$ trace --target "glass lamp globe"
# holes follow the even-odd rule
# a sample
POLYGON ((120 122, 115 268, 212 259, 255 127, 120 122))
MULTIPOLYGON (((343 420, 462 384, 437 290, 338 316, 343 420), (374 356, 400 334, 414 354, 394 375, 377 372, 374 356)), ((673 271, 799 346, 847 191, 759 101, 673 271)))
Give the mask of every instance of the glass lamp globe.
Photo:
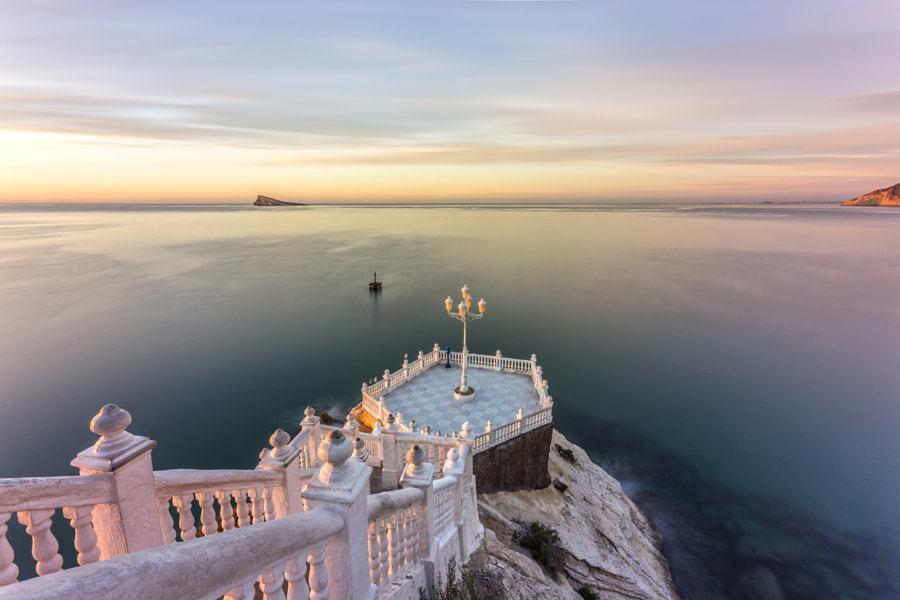
POLYGON ((453 301, 452 299, 449 295, 445 300, 444 302, 446 310, 448 313, 452 311, 453 305, 453 301))
POLYGON ((464 315, 466 313, 467 309, 466 304, 462 302, 460 302, 457 308, 460 315, 464 315))
POLYGON ((479 300, 478 305, 479 312, 483 314, 486 310, 486 302, 483 298, 479 300))
POLYGON ((469 284, 464 284, 464 285, 461 289, 461 291, 463 299, 467 299, 469 297, 470 293, 470 289, 468 285, 469 284))

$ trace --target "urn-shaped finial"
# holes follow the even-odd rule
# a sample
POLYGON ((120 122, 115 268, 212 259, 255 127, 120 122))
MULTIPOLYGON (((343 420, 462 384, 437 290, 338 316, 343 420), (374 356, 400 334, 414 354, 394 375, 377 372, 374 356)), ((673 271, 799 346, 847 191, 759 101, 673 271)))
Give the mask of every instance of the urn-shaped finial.
POLYGON ((155 447, 156 443, 143 436, 136 436, 126 430, 132 422, 131 414, 115 404, 105 404, 90 421, 90 428, 99 438, 91 447, 80 452, 70 464, 79 468, 106 471, 113 470, 133 460, 155 447))
POLYGON ((420 446, 416 444, 409 449, 406 454, 406 460, 408 464, 413 465, 417 469, 421 466, 425 459, 425 455, 423 450, 420 446))
POLYGON ((484 429, 485 433, 490 433, 492 430, 492 424, 491 420, 487 420, 484 429))
POLYGON ((314 426, 318 424, 319 419, 314 408, 310 406, 307 406, 304 411, 304 417, 301 422, 301 428, 309 428, 314 426))
POLYGON ((382 421, 380 419, 376 420, 372 431, 374 435, 380 435, 383 429, 383 425, 382 421))
POLYGON ((128 411, 115 404, 110 403, 103 406, 90 422, 90 430, 101 438, 94 445, 94 450, 109 452, 114 451, 120 446, 127 445, 131 436, 126 430, 132 421, 132 416, 128 411))
POLYGON ((471 435, 471 427, 469 421, 466 421, 462 424, 459 436, 462 439, 469 439, 471 435))
POLYGON ((461 454, 457 448, 451 448, 447 454, 443 468, 444 473, 449 473, 458 470, 461 466, 461 454))
POLYGON ((103 406, 93 418, 90 423, 90 430, 99 436, 108 437, 112 436, 125 430, 132 423, 132 418, 129 412, 115 404, 110 403, 103 406))
POLYGON ((369 452, 366 447, 365 440, 357 436, 354 441, 353 447, 354 447, 352 455, 350 460, 363 463, 367 463, 369 452))
POLYGON ((324 481, 329 481, 340 477, 347 468, 347 461, 352 456, 353 448, 349 439, 345 436, 341 430, 331 430, 322 440, 317 450, 317 455, 319 460, 323 465, 320 474, 320 478, 324 481))
POLYGON ((269 445, 276 451, 286 446, 290 441, 290 436, 287 432, 280 428, 277 428, 269 438, 269 445))

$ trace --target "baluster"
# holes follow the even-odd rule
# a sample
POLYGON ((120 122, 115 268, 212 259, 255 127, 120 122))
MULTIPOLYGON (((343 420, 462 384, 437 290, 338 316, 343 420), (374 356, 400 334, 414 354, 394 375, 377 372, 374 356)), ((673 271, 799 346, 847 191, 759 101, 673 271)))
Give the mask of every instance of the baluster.
POLYGON ((284 577, 284 565, 276 565, 273 569, 264 573, 259 579, 260 585, 260 590, 262 591, 264 600, 286 600, 283 589, 284 577))
POLYGON ((215 497, 214 492, 198 492, 196 495, 201 511, 200 518, 203 536, 209 536, 218 533, 218 525, 213 502, 215 497))
POLYGON ((416 526, 415 515, 415 507, 410 507, 407 512, 407 527, 408 533, 407 540, 407 554, 410 564, 415 565, 419 554, 418 549, 418 530, 416 526))
POLYGON ((56 512, 53 508, 46 510, 20 511, 17 514, 19 522, 26 527, 26 532, 32 537, 32 554, 37 563, 36 568, 38 575, 42 576, 51 574, 60 570, 63 560, 58 551, 58 543, 50 529, 52 515, 56 512))
POLYGON ((377 519, 369 524, 368 531, 368 541, 369 563, 370 581, 376 586, 380 584, 379 559, 379 554, 380 548, 378 544, 377 533, 377 519))
POLYGON ((329 596, 328 589, 328 574, 324 562, 325 558, 324 551, 324 547, 319 546, 310 551, 308 559, 309 565, 309 574, 310 600, 328 600, 329 596))
POLYGON ((377 523, 378 527, 379 561, 378 567, 379 573, 379 581, 384 581, 388 575, 389 565, 388 542, 387 525, 384 519, 378 519, 377 523))
POLYGON ((254 600, 256 596, 255 583, 256 580, 251 580, 241 587, 237 587, 230 590, 224 595, 224 600, 254 600))
POLYGON ((251 501, 252 523, 256 524, 264 522, 264 500, 263 495, 259 488, 251 488, 247 491, 251 501))
POLYGON ((403 509, 403 559, 404 565, 409 566, 413 564, 414 560, 412 554, 413 549, 412 538, 413 531, 411 524, 411 509, 403 509))
POLYGON ((397 511, 397 535, 398 541, 397 545, 398 565, 397 571, 401 574, 404 570, 407 563, 406 549, 406 529, 405 510, 402 509, 397 511))
POLYGON ((289 559, 286 564, 284 574, 284 578, 287 582, 287 600, 309 600, 308 589, 305 578, 306 572, 306 563, 300 557, 289 559))
POLYGON ((169 498, 165 497, 163 498, 157 498, 157 505, 161 530, 165 544, 174 543, 176 540, 176 533, 174 527, 174 523, 171 516, 169 498))
POLYGON ((187 494, 173 497, 173 502, 179 515, 179 525, 181 532, 181 536, 183 541, 191 540, 195 538, 197 533, 193 515, 191 510, 193 494, 189 493, 187 494))
POLYGON ((274 488, 268 487, 263 488, 264 512, 266 521, 272 521, 276 519, 276 512, 274 500, 274 488))
POLYGON ((215 492, 215 498, 218 500, 220 509, 220 517, 223 531, 227 531, 232 529, 235 527, 234 518, 234 510, 232 504, 232 497, 230 492, 222 491, 215 492))
POLYGON ((14 552, 6 537, 8 527, 7 523, 10 517, 10 513, 0 513, 0 587, 11 584, 17 581, 18 569, 14 562, 14 552))
POLYGON ((427 516, 424 504, 419 504, 415 506, 418 537, 419 556, 423 558, 427 558, 431 549, 427 547, 427 535, 428 525, 425 519, 427 516))
POLYGON ((388 575, 391 580, 398 573, 399 561, 400 557, 399 552, 399 547, 400 541, 398 537, 397 522, 397 513, 394 513, 388 522, 388 542, 389 560, 388 575))
POLYGON ((74 545, 77 552, 77 563, 82 566, 99 560, 100 554, 100 549, 97 545, 97 538, 92 525, 92 506, 79 506, 63 508, 63 514, 68 519, 75 533, 74 538, 74 545))
POLYGON ((236 528, 245 527, 251 524, 248 510, 247 493, 242 490, 234 490, 232 494, 236 500, 237 505, 236 528))

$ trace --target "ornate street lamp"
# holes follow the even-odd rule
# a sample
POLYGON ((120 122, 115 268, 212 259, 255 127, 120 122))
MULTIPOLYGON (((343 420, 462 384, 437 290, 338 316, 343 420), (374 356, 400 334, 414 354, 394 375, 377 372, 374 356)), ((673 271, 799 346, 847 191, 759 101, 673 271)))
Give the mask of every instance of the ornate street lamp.
POLYGON ((478 313, 472 312, 472 297, 467 283, 461 288, 462 300, 457 306, 456 313, 453 309, 454 300, 449 295, 444 302, 447 315, 463 323, 463 340, 461 374, 461 385, 454 390, 454 395, 457 400, 470 400, 474 398, 475 390, 467 384, 468 351, 467 346, 467 325, 469 321, 482 319, 486 310, 486 303, 483 298, 477 303, 478 313))

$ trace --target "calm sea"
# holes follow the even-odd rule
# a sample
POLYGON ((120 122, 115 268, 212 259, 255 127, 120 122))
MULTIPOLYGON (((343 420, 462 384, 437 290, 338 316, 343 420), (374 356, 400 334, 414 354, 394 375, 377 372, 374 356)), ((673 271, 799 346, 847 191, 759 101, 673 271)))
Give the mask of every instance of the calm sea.
POLYGON ((251 467, 276 426, 295 431, 305 405, 341 412, 356 402, 361 382, 437 343, 459 346, 459 326, 445 316, 441 301, 466 282, 489 303, 488 317, 470 330, 471 350, 522 358, 536 352, 550 382, 557 426, 610 470, 663 531, 677 586, 685 598, 900 598, 900 210, 770 206, 503 208, 477 207, 319 207, 283 209, 240 207, 100 207, 2 206, 0 210, 0 476, 69 474, 68 460, 94 440, 86 423, 102 404, 115 401, 134 415, 131 431, 157 439, 156 468, 251 467), (381 295, 369 295, 366 284, 374 270, 385 283, 381 295))

